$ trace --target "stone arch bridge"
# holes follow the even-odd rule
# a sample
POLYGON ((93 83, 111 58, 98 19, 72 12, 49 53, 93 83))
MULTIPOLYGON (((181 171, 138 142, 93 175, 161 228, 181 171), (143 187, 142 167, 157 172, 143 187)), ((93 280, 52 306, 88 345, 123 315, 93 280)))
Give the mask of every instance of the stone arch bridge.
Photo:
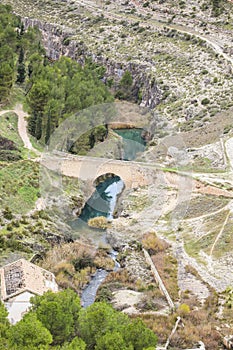
MULTIPOLYGON (((82 156, 72 155, 64 152, 56 151, 49 153, 44 153, 40 161, 42 166, 53 171, 57 174, 80 179, 80 180, 85 181, 86 191, 92 193, 95 186, 95 181, 100 176, 111 173, 120 177, 124 183, 126 189, 135 189, 141 186, 155 185, 156 186, 167 186, 175 188, 180 192, 180 196, 184 195, 186 197, 193 191, 208 194, 233 198, 233 192, 225 189, 219 188, 210 183, 203 183, 195 179, 195 174, 178 171, 176 172, 170 171, 159 164, 151 163, 118 160, 112 159, 82 156)), ((219 180, 221 184, 221 179, 214 177, 214 181, 219 180)))
POLYGON ((131 189, 149 185, 153 183, 156 177, 155 173, 158 172, 158 168, 152 166, 152 164, 143 163, 103 158, 79 156, 56 151, 51 153, 45 153, 41 159, 40 163, 48 169, 52 170, 58 174, 64 175, 70 177, 78 178, 81 180, 93 185, 96 179, 102 175, 110 173, 114 174, 120 177, 124 183, 126 189, 131 189))

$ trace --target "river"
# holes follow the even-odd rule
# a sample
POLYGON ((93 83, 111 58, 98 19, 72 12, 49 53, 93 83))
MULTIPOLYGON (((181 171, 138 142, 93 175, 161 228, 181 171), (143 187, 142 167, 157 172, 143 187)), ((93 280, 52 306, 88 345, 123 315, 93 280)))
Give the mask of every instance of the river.
MULTIPOLYGON (((79 217, 71 222, 70 224, 74 231, 74 238, 82 235, 93 240, 97 245, 101 242, 106 243, 106 235, 104 230, 98 230, 89 227, 87 223, 89 219, 100 216, 103 216, 110 220, 112 220, 114 216, 114 212, 117 202, 119 196, 122 192, 124 188, 124 184, 120 177, 113 174, 108 174, 108 176, 96 186, 96 190, 88 200, 85 205, 79 217)), ((142 129, 118 129, 113 131, 122 137, 122 155, 123 160, 132 160, 136 158, 138 154, 144 151, 146 144, 142 137, 141 138, 142 129)), ((92 304, 95 300, 97 290, 108 274, 107 270, 98 269, 88 285, 82 292, 81 301, 82 306, 86 307, 92 304)), ((113 251, 109 254, 115 262, 115 270, 117 270, 120 266, 116 260, 117 252, 113 251)))

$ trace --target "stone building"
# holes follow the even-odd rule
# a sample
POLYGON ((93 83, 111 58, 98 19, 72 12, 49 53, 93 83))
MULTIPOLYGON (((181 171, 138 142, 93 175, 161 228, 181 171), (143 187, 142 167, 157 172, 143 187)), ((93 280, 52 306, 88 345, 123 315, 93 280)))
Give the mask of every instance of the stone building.
POLYGON ((1 299, 8 311, 8 317, 11 323, 14 324, 20 320, 30 307, 30 297, 37 295, 41 295, 49 290, 56 292, 58 291, 58 286, 55 280, 55 276, 50 272, 24 259, 21 259, 0 268, 0 279, 1 287, 0 285, 1 299))

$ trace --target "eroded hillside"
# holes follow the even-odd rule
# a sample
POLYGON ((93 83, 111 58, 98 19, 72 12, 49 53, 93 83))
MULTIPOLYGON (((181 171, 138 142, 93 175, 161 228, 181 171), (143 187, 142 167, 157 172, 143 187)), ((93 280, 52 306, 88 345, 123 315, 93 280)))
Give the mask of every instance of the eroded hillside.
MULTIPOLYGON (((216 17, 212 10, 213 4, 193 4, 191 11, 190 5, 183 2, 175 6, 166 1, 161 4, 153 2, 140 3, 131 1, 123 3, 90 1, 47 1, 33 2, 32 6, 28 8, 28 1, 11 1, 15 11, 24 17, 38 19, 44 24, 39 24, 44 32, 45 45, 50 56, 56 58, 62 53, 82 61, 83 57, 91 56, 95 60, 104 64, 107 68, 106 76, 113 76, 115 80, 119 80, 126 69, 130 70, 134 79, 132 86, 133 98, 140 103, 152 107, 157 106, 157 111, 167 119, 178 125, 184 130, 208 124, 214 115, 232 107, 232 69, 231 12, 232 4, 228 2, 221 2, 221 13, 216 17), (53 26, 61 28, 56 32, 53 26)), ((27 24, 33 24, 31 20, 27 24)))

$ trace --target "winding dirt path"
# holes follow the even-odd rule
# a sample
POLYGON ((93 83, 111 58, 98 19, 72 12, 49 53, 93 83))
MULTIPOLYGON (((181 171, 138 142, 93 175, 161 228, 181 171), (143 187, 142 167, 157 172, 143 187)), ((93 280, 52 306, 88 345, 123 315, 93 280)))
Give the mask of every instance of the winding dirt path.
POLYGON ((228 221, 229 217, 231 213, 231 211, 229 211, 222 226, 220 231, 218 235, 217 235, 213 244, 210 251, 210 257, 212 256, 214 249, 221 236, 228 221))
POLYGON ((30 150, 36 151, 36 152, 38 151, 34 149, 31 143, 27 133, 27 122, 25 118, 28 117, 28 114, 24 112, 21 104, 17 104, 13 110, 16 115, 17 113, 18 119, 18 132, 24 144, 24 147, 30 150))
MULTIPOLYGON (((161 18, 159 21, 154 13, 151 19, 144 21, 140 19, 140 27, 146 27, 149 25, 153 27, 165 27, 170 29, 174 29, 181 33, 188 34, 192 35, 206 42, 216 53, 220 55, 233 66, 233 58, 224 52, 223 48, 218 44, 215 38, 205 35, 199 33, 193 29, 186 26, 182 26, 177 24, 169 24, 164 18, 164 22, 161 18)), ((122 21, 124 18, 128 23, 132 23, 136 21, 136 18, 128 15, 124 15, 123 13, 119 14, 107 11, 103 8, 100 8, 97 4, 92 1, 88 0, 76 0, 76 2, 90 10, 94 11, 96 13, 103 14, 107 18, 122 21)), ((138 7, 143 14, 147 14, 147 11, 139 3, 135 1, 135 6, 138 7)))
POLYGON ((17 104, 14 109, 10 110, 6 110, 0 111, 0 116, 5 114, 11 112, 15 113, 18 117, 18 131, 19 135, 23 142, 25 148, 34 152, 38 155, 40 155, 40 152, 33 147, 30 141, 27 131, 27 122, 26 117, 27 119, 28 115, 27 113, 23 111, 23 107, 22 104, 17 104))

